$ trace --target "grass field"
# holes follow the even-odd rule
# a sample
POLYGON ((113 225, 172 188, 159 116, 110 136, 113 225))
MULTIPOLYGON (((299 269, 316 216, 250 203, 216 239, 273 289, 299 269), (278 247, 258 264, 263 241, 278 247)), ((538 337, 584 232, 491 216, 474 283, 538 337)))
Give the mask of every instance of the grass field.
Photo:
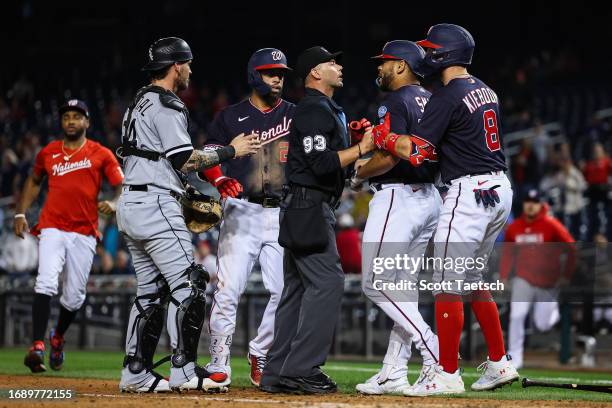
MULTIPOLYGON (((67 360, 64 367, 60 372, 49 371, 39 375, 47 377, 55 376, 77 378, 119 379, 123 353, 116 352, 66 351, 67 360)), ((612 403, 612 394, 533 387, 525 389, 517 383, 494 392, 467 392, 457 398, 483 398, 517 400, 577 400, 607 402, 612 403)), ((379 364, 335 361, 331 361, 323 368, 339 385, 342 393, 353 394, 355 385, 373 375, 379 368, 379 364)), ((521 376, 549 381, 570 382, 612 385, 612 373, 597 373, 525 369, 520 372, 521 376)), ((32 375, 23 364, 25 349, 0 349, 0 374, 15 375, 32 375)), ((235 357, 232 363, 232 387, 250 387, 248 376, 249 369, 246 359, 235 357)), ((465 367, 464 378, 466 388, 479 377, 474 367, 465 367)), ((409 381, 414 381, 418 375, 419 366, 411 365, 409 372, 409 381)), ((158 371, 166 376, 170 370, 168 362, 158 371)))

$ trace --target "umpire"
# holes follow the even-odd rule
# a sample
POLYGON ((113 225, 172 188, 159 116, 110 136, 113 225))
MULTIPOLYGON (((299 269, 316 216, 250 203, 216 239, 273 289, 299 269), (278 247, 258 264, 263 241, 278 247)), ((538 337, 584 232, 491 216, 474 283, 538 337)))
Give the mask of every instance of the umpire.
POLYGON ((263 372, 260 388, 265 392, 316 393, 336 392, 337 385, 319 369, 325 362, 330 348, 343 294, 344 277, 335 241, 334 228, 335 221, 334 210, 337 206, 348 174, 344 168, 374 148, 370 137, 365 137, 360 143, 350 147, 345 115, 342 109, 332 98, 335 90, 342 87, 342 67, 335 60, 342 52, 331 53, 321 46, 306 49, 298 58, 297 73, 305 82, 305 95, 296 108, 290 130, 287 172, 289 188, 281 205, 279 242, 284 248, 284 289, 276 314, 274 342, 268 354, 269 360, 263 372))

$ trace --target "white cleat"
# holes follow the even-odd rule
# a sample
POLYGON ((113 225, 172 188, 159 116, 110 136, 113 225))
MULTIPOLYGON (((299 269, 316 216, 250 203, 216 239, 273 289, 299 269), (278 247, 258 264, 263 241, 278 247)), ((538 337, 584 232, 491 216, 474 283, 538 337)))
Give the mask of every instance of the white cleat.
POLYGON ((401 394, 410 387, 410 384, 405 373, 396 378, 389 378, 381 381, 380 372, 370 378, 364 383, 357 384, 355 388, 357 392, 364 394, 371 395, 396 394, 401 394))
POLYGON ((516 369, 512 363, 510 355, 506 355, 497 362, 491 361, 487 358, 487 361, 481 364, 476 370, 483 372, 480 378, 472 384, 471 389, 474 391, 482 391, 493 390, 516 381, 519 379, 519 375, 516 369))
POLYGON ((128 393, 163 393, 171 391, 168 381, 159 375, 155 375, 143 384, 132 384, 120 385, 120 391, 128 393))
POLYGON ((458 369, 452 374, 444 372, 441 366, 437 365, 433 365, 429 366, 424 366, 418 381, 411 387, 404 392, 404 395, 409 396, 426 396, 435 395, 456 394, 460 394, 465 392, 464 384, 460 374, 460 370, 458 369))
POLYGON ((201 367, 196 367, 196 375, 186 382, 180 385, 181 386, 172 387, 172 390, 178 392, 196 390, 207 392, 218 392, 223 393, 228 392, 231 381, 230 377, 226 373, 218 372, 211 373, 201 367))

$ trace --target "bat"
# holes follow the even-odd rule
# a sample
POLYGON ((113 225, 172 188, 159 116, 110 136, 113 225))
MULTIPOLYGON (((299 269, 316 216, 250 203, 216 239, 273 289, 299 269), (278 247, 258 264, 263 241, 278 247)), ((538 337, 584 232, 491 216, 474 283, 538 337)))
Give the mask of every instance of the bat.
POLYGON ((533 380, 526 378, 522 378, 522 387, 525 388, 532 386, 541 387, 546 387, 566 389, 580 390, 587 391, 600 392, 612 394, 612 385, 602 385, 582 384, 560 383, 548 382, 533 380))

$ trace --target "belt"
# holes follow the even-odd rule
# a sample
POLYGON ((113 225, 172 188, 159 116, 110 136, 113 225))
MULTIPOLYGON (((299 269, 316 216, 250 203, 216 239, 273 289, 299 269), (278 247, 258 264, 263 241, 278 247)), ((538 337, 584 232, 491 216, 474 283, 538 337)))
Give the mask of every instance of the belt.
POLYGON ((500 173, 504 173, 504 171, 502 170, 492 170, 490 171, 481 172, 477 173, 469 174, 467 175, 471 177, 477 176, 484 175, 500 175, 500 173))
POLYGON ((280 205, 281 199, 276 197, 256 196, 250 196, 241 198, 249 202, 259 204, 263 206, 261 207, 268 208, 278 208, 280 205))
MULTIPOLYGON (((139 185, 125 185, 125 187, 128 187, 129 191, 136 191, 147 192, 148 190, 148 185, 146 184, 143 184, 139 185)), ((167 190, 171 196, 177 200, 177 201, 181 199, 182 195, 172 190, 167 190)))
POLYGON ((393 184, 398 184, 407 185, 408 183, 401 182, 398 182, 394 183, 374 183, 370 184, 370 188, 378 192, 382 190, 384 185, 393 184))
POLYGON ((333 209, 337 209, 340 205, 340 196, 335 196, 330 193, 325 192, 309 187, 302 186, 296 185, 290 185, 290 192, 294 194, 299 194, 305 198, 317 198, 329 204, 333 209))

